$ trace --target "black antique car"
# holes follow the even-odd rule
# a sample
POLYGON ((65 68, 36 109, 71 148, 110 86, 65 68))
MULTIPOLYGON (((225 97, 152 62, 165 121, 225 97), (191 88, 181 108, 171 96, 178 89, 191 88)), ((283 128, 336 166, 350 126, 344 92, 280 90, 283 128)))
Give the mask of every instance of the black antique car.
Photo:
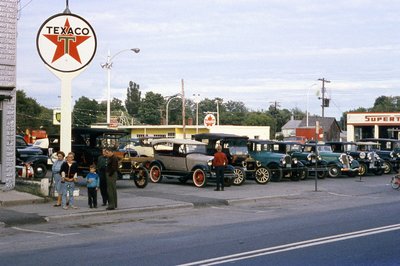
POLYGON ((305 179, 308 172, 306 167, 298 160, 287 153, 285 145, 281 146, 282 143, 276 141, 264 140, 249 140, 248 142, 249 152, 250 156, 261 163, 261 165, 257 167, 257 172, 263 171, 270 174, 271 180, 276 182, 282 180, 282 178, 287 177, 293 181, 297 181, 301 179, 305 179))
MULTIPOLYGON (((193 135, 194 140, 202 142, 206 144, 206 151, 208 155, 215 155, 217 145, 221 145, 223 152, 227 155, 230 165, 234 166, 235 176, 233 184, 236 185, 240 185, 244 183, 247 178, 254 178, 255 173, 257 169, 257 161, 250 157, 247 144, 248 138, 247 136, 240 136, 232 134, 216 133, 204 133, 200 134, 193 135)), ((262 178, 259 180, 263 183, 266 183, 270 180, 262 178)), ((257 176, 256 179, 257 182, 257 176)))
POLYGON ((305 175, 301 175, 301 179, 305 179, 311 175, 315 175, 316 174, 319 179, 325 178, 328 174, 327 161, 322 159, 321 157, 315 153, 316 152, 303 150, 302 143, 296 142, 286 141, 281 142, 276 142, 276 144, 281 153, 286 153, 290 155, 294 159, 296 159, 302 163, 308 170, 305 175))
POLYGON ((384 170, 384 174, 388 174, 394 171, 398 174, 400 167, 400 140, 395 139, 377 138, 364 138, 359 141, 364 142, 376 143, 365 147, 374 151, 385 161, 384 170))
POLYGON ((370 172, 376 175, 382 175, 384 171, 384 162, 376 152, 372 150, 364 150, 362 143, 348 142, 337 142, 339 141, 333 142, 326 142, 326 144, 331 146, 333 152, 345 153, 351 156, 351 157, 359 162, 359 170, 358 175, 363 176, 370 172))

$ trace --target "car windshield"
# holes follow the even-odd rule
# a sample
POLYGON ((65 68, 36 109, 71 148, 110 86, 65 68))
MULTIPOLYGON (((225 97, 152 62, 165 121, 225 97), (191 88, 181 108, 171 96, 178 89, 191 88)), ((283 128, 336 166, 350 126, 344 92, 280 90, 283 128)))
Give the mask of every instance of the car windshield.
POLYGON ((247 155, 248 153, 247 140, 237 139, 232 139, 228 141, 225 144, 225 146, 229 149, 229 153, 232 155, 247 155))
POLYGON ((331 146, 325 145, 323 146, 317 146, 318 152, 332 152, 332 150, 331 146))
POLYGON ((302 148, 301 150, 301 145, 297 144, 293 144, 291 145, 287 145, 286 147, 286 151, 289 152, 301 152, 302 148))
POLYGON ((353 144, 345 144, 344 147, 344 151, 351 152, 356 152, 357 150, 357 145, 353 144))
POLYGON ((206 146, 204 145, 186 145, 186 153, 200 153, 205 154, 206 152, 206 146))

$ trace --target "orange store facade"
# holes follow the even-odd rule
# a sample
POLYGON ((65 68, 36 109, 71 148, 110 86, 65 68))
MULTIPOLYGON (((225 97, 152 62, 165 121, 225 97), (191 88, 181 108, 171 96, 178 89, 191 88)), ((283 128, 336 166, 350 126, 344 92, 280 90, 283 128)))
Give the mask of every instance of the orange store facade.
POLYGON ((400 139, 400 113, 364 113, 357 112, 353 113, 347 113, 347 141, 357 141, 363 138, 383 138, 400 139))

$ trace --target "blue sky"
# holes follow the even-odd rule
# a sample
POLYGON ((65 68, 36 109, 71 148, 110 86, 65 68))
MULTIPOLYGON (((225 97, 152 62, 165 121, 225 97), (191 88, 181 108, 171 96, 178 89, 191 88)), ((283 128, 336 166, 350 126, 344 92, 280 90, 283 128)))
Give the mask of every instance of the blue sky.
MULTIPOLYGON (((381 95, 397 96, 400 86, 400 38, 398 32, 400 21, 400 2, 395 0, 390 1, 348 0, 327 1, 309 0, 220 0, 121 1, 69 0, 69 7, 71 12, 83 17, 91 24, 97 35, 97 53, 87 70, 73 80, 73 102, 82 96, 99 100, 106 98, 107 75, 99 65, 105 61, 109 49, 112 55, 124 49, 138 47, 142 51, 138 54, 124 52, 114 58, 111 79, 111 96, 124 100, 126 96, 126 89, 130 80, 140 84, 143 96, 148 90, 167 96, 181 92, 181 79, 185 80, 185 93, 187 97, 197 94, 209 98, 221 97, 226 101, 241 101, 252 110, 265 110, 273 102, 278 101, 281 108, 291 109, 297 107, 305 112, 308 94, 310 114, 321 114, 321 108, 315 92, 321 89, 321 83, 318 79, 324 77, 332 82, 325 85, 332 105, 325 110, 325 116, 340 117, 342 112, 361 107, 372 107, 375 99, 381 95)), ((65 0, 21 0, 21 10, 18 25, 17 68, 17 87, 46 107, 60 107, 61 82, 46 69, 36 50, 36 35, 43 22, 52 15, 63 12, 65 5, 65 0)))

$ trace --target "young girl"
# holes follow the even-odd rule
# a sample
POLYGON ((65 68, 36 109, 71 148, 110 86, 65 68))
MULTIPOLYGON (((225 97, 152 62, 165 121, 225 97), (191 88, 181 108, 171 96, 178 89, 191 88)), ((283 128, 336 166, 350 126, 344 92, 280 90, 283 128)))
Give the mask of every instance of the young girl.
POLYGON ((74 204, 74 198, 73 194, 75 186, 75 182, 77 178, 78 166, 77 162, 74 161, 74 154, 75 153, 71 152, 67 155, 66 160, 61 167, 60 171, 62 179, 61 183, 62 182, 64 182, 64 188, 62 198, 62 205, 63 209, 67 210, 68 206, 66 205, 67 201, 67 195, 69 192, 69 204, 72 208, 76 209, 77 208, 74 204))

